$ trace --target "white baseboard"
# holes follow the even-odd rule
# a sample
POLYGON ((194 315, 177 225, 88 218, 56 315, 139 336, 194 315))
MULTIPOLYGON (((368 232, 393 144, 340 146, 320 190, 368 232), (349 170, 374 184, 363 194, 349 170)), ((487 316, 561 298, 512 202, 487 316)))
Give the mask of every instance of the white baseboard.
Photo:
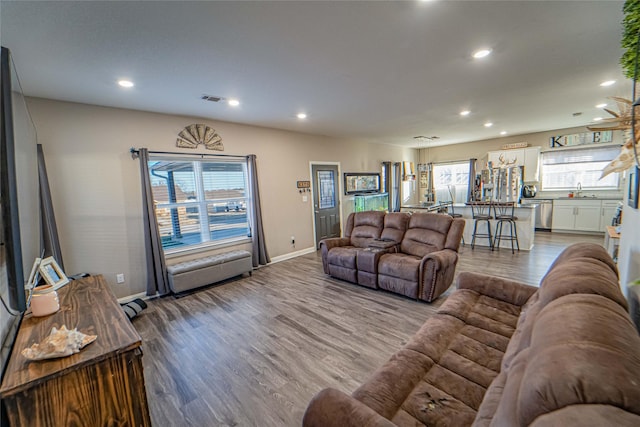
POLYGON ((144 300, 148 300, 152 297, 147 296, 145 292, 144 292, 136 294, 120 298, 118 298, 118 303, 123 304, 125 304, 139 298, 144 300))
POLYGON ((300 250, 275 257, 271 258, 271 260, 270 264, 271 264, 283 261, 294 258, 300 256, 315 252, 317 248, 311 247, 300 250))

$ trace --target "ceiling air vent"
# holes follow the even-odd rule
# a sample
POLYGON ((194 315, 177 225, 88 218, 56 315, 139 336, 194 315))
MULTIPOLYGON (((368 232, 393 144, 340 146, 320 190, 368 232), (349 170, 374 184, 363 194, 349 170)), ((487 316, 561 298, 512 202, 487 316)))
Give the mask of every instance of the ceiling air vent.
POLYGON ((414 136, 413 139, 421 141, 434 141, 438 139, 440 139, 440 137, 436 136, 431 136, 417 135, 419 136, 414 136))
POLYGON ((206 101, 215 102, 219 102, 223 99, 222 97, 207 95, 206 94, 201 96, 201 99, 206 101))

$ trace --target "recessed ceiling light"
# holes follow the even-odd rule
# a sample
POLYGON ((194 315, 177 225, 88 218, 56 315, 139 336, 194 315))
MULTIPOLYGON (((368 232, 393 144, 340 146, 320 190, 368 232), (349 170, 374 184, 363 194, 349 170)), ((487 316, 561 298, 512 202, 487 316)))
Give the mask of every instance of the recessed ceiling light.
POLYGON ((467 116, 471 113, 470 112, 469 110, 464 110, 460 112, 460 115, 463 116, 467 116))
POLYGON ((599 108, 605 108, 607 105, 607 103, 600 103, 602 104, 598 104, 594 107, 599 108))
POLYGON ((492 50, 490 49, 481 49, 473 53, 473 58, 480 59, 478 58, 483 58, 491 54, 492 50))
POLYGON ((506 135, 507 133, 507 131, 502 131, 501 130, 500 135, 506 135))
POLYGON ((118 83, 121 87, 128 88, 130 88, 134 86, 134 83, 128 80, 126 80, 122 79, 124 80, 119 80, 118 83))
POLYGON ((298 113, 297 116, 298 119, 305 119, 307 118, 307 114, 303 113, 298 113))
POLYGON ((598 121, 602 121, 604 119, 601 117, 597 117, 593 119, 593 121, 598 122, 598 121))
POLYGON ((228 102, 228 105, 235 107, 235 106, 239 106, 240 104, 239 100, 235 99, 230 99, 226 102, 228 102))
POLYGON ((493 123, 491 122, 486 122, 485 124, 484 122, 484 127, 487 127, 488 128, 493 126, 493 123))
POLYGON ((614 80, 609 80, 601 83, 600 86, 605 87, 610 86, 616 83, 616 81, 614 80))

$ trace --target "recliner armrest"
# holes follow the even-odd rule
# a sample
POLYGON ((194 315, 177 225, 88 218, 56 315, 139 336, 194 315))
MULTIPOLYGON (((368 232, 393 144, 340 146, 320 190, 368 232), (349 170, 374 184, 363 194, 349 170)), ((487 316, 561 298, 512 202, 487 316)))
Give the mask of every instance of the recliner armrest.
POLYGON ((325 246, 328 250, 334 247, 344 246, 348 246, 352 244, 350 238, 344 237, 337 237, 335 238, 329 238, 321 240, 319 244, 321 248, 322 247, 325 246))
POLYGON ((428 260, 432 260, 435 262, 436 270, 438 270, 456 264, 458 259, 458 255, 457 252, 450 249, 444 249, 439 251, 433 252, 428 254, 423 257, 421 263, 421 268, 428 260))
POLYGON ((475 291, 483 295, 487 296, 519 306, 524 305, 527 301, 539 288, 504 278, 469 272, 461 272, 457 279, 457 289, 467 289, 475 291))
POLYGON ((392 422, 383 417, 372 409, 361 402, 346 394, 335 389, 329 388, 323 390, 314 397, 307 408, 304 415, 302 425, 306 427, 390 427, 396 426, 392 422))
POLYGON ((420 266, 419 281, 418 298, 425 301, 430 302, 437 298, 449 288, 453 281, 458 257, 457 252, 451 249, 445 249, 438 251, 429 253, 422 258, 420 266))

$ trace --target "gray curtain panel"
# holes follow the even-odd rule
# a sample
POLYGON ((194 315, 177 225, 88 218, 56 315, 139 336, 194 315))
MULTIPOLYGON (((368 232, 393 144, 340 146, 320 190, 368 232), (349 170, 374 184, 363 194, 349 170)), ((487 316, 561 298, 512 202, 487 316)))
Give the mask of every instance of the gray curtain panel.
POLYGON ((388 211, 391 212, 393 204, 391 186, 391 162, 387 161, 382 162, 384 181, 383 192, 387 193, 388 201, 388 211))
POLYGON ((154 210, 154 205, 148 166, 149 156, 148 149, 140 148, 139 155, 142 190, 143 220, 146 258, 147 278, 147 295, 152 296, 157 294, 164 295, 169 293, 168 279, 165 260, 158 227, 154 210))
POLYGON ((40 193, 41 223, 41 251, 44 250, 44 257, 52 256, 56 260, 60 267, 64 270, 64 265, 53 207, 50 189, 42 145, 37 143, 37 151, 38 169, 40 193))
POLYGON ((401 197, 402 167, 402 163, 397 162, 393 164, 394 171, 392 184, 393 198, 392 196, 393 205, 392 212, 400 212, 401 208, 401 197))
POLYGON ((253 260, 253 267, 260 265, 265 265, 270 262, 270 258, 268 254, 264 232, 261 211, 261 205, 258 184, 256 160, 256 155, 247 155, 247 162, 248 178, 252 199, 251 208, 250 212, 253 260))
POLYGON ((468 188, 467 201, 472 201, 473 199, 474 186, 475 182, 476 172, 476 160, 478 159, 472 158, 471 158, 469 162, 469 171, 468 188))

